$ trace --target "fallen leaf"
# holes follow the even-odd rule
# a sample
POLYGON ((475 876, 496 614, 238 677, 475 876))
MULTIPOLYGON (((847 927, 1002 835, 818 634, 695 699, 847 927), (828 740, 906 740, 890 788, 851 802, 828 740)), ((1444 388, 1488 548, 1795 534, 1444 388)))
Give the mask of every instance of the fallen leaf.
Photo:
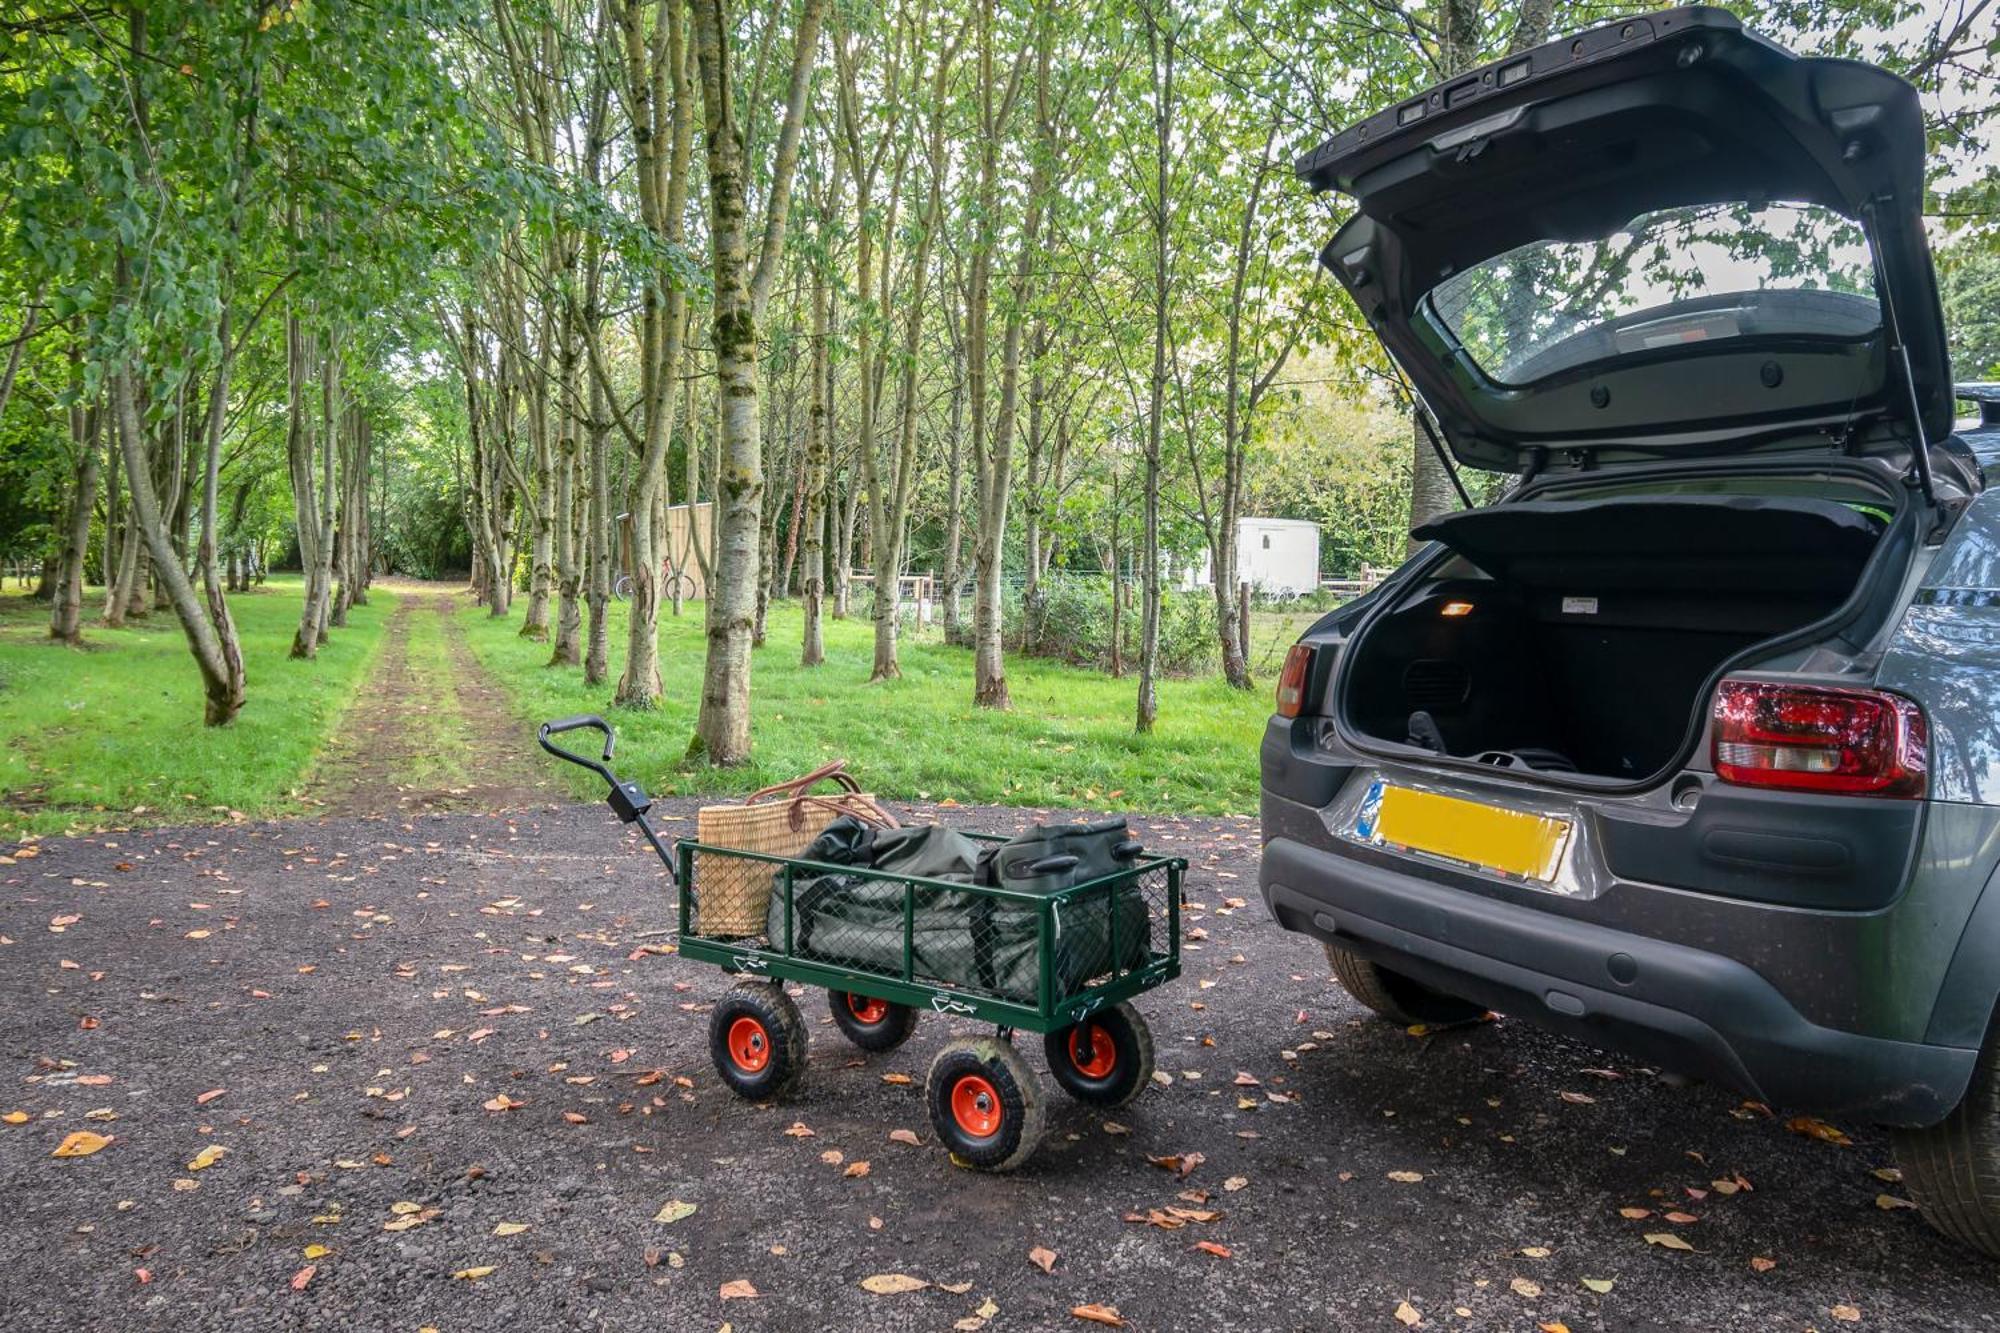
POLYGON ((26 1111, 16 1110, 0 1115, 0 1121, 10 1125, 20 1125, 28 1123, 32 1118, 26 1111))
POLYGON ((453 1272, 451 1276, 455 1279, 471 1281, 480 1279, 494 1272, 496 1265, 482 1265, 470 1267, 453 1272))
POLYGON ((1592 1105, 1596 1104, 1596 1098, 1588 1094, 1565 1090, 1560 1093, 1560 1097, 1564 1102, 1576 1105, 1592 1105))
POLYGON ((782 1132, 787 1136, 801 1138, 814 1136, 814 1132, 801 1121, 796 1121, 782 1132))
POLYGON ((1571 1333, 1569 1327, 1561 1321, 1544 1321, 1537 1324, 1538 1333, 1571 1333))
POLYGON ((855 1161, 847 1166, 843 1173, 844 1178, 859 1178, 868 1176, 870 1172, 870 1164, 866 1161, 855 1161))
POLYGON ((721 1300, 744 1299, 755 1299, 761 1294, 749 1280, 739 1279, 720 1285, 719 1296, 721 1300))
POLYGON ((398 1201, 391 1204, 390 1211, 399 1216, 404 1216, 417 1213, 422 1210, 422 1205, 411 1201, 398 1201))
POLYGON ((1539 1246, 1523 1247, 1520 1253, 1525 1257, 1536 1259, 1548 1258, 1551 1252, 1548 1248, 1539 1246))
POLYGON ((911 1146, 920 1146, 919 1137, 912 1131, 900 1128, 890 1131, 888 1137, 890 1141, 911 1146))
POLYGON ((881 1081, 886 1084, 899 1086, 913 1084, 913 1079, 909 1074, 892 1072, 881 1075, 881 1081))
POLYGON ((652 1220, 657 1223, 670 1224, 683 1220, 696 1212, 698 1207, 696 1204, 673 1199, 662 1207, 652 1220))
POLYGON ((924 1280, 904 1273, 883 1273, 871 1275, 860 1280, 860 1286, 871 1293, 884 1295, 905 1293, 927 1289, 931 1284, 924 1280))
POLYGON ((1393 1318, 1407 1327, 1416 1328, 1422 1321, 1422 1316, 1410 1303, 1404 1301, 1399 1303, 1394 1312, 1393 1318))
POLYGON ((1521 1277, 1515 1277, 1510 1281, 1509 1286, 1516 1294, 1528 1299, 1534 1299, 1542 1295, 1542 1287, 1533 1280, 1521 1277))
POLYGON ((1875 1199, 1875 1206, 1884 1211, 1890 1211, 1910 1209, 1915 1209, 1919 1206, 1915 1202, 1886 1194, 1878 1194, 1875 1199))
POLYGON ((1046 1273, 1051 1273, 1058 1256, 1056 1252, 1044 1247, 1037 1246, 1030 1250, 1029 1255, 1030 1261, 1046 1273))
POLYGON ((1581 1283, 1589 1290, 1600 1295, 1609 1293, 1615 1285, 1615 1279, 1604 1279, 1582 1278, 1581 1283))
POLYGON ((202 1148, 187 1164, 188 1171, 199 1171, 209 1168, 222 1158, 228 1150, 221 1145, 211 1144, 202 1148))
POLYGON ((1848 1304, 1838 1304, 1831 1307, 1829 1312, 1832 1318, 1838 1321, 1851 1323, 1860 1322, 1862 1314, 1858 1308, 1848 1304))
POLYGON ((1120 1315, 1116 1307, 1099 1304, 1085 1304, 1072 1307, 1070 1313, 1076 1318, 1109 1326, 1121 1328, 1126 1327, 1126 1322, 1120 1315))
POLYGON ((1651 1210, 1637 1207, 1626 1207, 1619 1210, 1621 1216, 1629 1220, 1642 1220, 1652 1216, 1651 1210))
POLYGON ((1223 1189, 1227 1192, 1236 1192, 1246 1187, 1249 1183, 1246 1177, 1238 1176, 1232 1176, 1223 1181, 1223 1189))
POLYGON ((483 1103, 483 1108, 491 1112, 505 1112, 525 1106, 526 1102, 512 1098, 503 1092, 483 1103))
POLYGON ((1389 1180, 1401 1183, 1420 1183, 1424 1178, 1423 1174, 1415 1171, 1405 1171, 1399 1170, 1386 1173, 1389 1180))
POLYGON ((496 1224, 492 1234, 497 1237, 504 1237, 519 1234, 529 1229, 529 1224, 504 1221, 496 1224))
POLYGON ((1776 1260, 1762 1256, 1755 1256, 1749 1260, 1750 1267, 1755 1271, 1760 1273, 1769 1272, 1777 1266, 1776 1260))
POLYGON ((69 1158, 87 1156, 95 1153, 112 1143, 112 1138, 89 1131, 74 1131, 64 1138, 59 1146, 53 1151, 52 1156, 59 1158, 69 1158))
POLYGON ((1813 1117, 1799 1116, 1786 1121, 1786 1128, 1791 1132, 1837 1146, 1846 1147, 1852 1146, 1852 1141, 1843 1131, 1824 1121, 1813 1117))
POLYGON ((1671 1250, 1689 1252, 1693 1251, 1694 1247, 1675 1233, 1647 1233, 1644 1238, 1647 1243, 1671 1250))
POLYGON ((1196 1242, 1194 1248, 1219 1258, 1226 1259, 1233 1257, 1233 1253, 1230 1248, 1215 1242, 1205 1240, 1196 1242))
POLYGON ((290 1280, 290 1288, 294 1291, 303 1291, 317 1272, 317 1266, 313 1264, 308 1264, 295 1273, 290 1280))
POLYGON ((204 1105, 223 1095, 227 1089, 217 1088, 203 1092, 194 1099, 198 1105, 204 1105))
POLYGON ((1147 1161, 1154 1165, 1177 1173, 1183 1179, 1206 1160, 1205 1155, 1198 1152, 1185 1153, 1161 1156, 1148 1156, 1147 1161))
POLYGON ((1663 1214, 1664 1220, 1679 1225, 1687 1225, 1697 1223, 1700 1219, 1694 1215, 1679 1211, 1671 1211, 1663 1214))

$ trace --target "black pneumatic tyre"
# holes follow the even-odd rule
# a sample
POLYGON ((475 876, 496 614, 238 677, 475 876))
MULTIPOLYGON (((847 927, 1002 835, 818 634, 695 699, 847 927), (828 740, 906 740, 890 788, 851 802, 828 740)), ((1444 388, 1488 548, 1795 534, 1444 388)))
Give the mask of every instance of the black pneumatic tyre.
POLYGON ((1324 946, 1327 959, 1336 979, 1353 999, 1380 1016, 1406 1026, 1414 1025, 1443 1026, 1474 1021, 1484 1016, 1486 1008, 1442 993, 1329 943, 1324 946))
POLYGON ((797 1086, 806 1068, 808 1038, 798 1007, 777 982, 745 981, 734 985, 712 1011, 709 1032, 710 1054, 723 1083, 740 1096, 756 1102, 784 1097, 797 1086))
POLYGON ((1929 1224, 1943 1235, 1991 1257, 2000 1258, 2000 1050, 1990 1035, 1963 1100, 1942 1123, 1925 1129, 1892 1131, 1895 1153, 1907 1187, 1929 1224))
POLYGON ((1150 1082, 1155 1064, 1154 1044, 1146 1020, 1127 1002, 1088 1016, 1076 1025, 1046 1034, 1043 1047, 1052 1076, 1065 1093, 1081 1103, 1112 1110, 1130 1103, 1150 1082))
POLYGON ((958 1163, 983 1171, 1002 1172, 1012 1170, 1030 1157, 1042 1139, 1046 1125, 1042 1090, 1033 1072, 1009 1042, 993 1037, 949 1042, 932 1062, 926 1081, 926 1102, 934 1130, 958 1163))
POLYGON ((828 994, 829 1006, 836 1028, 857 1048, 872 1053, 883 1053, 894 1049, 904 1043, 914 1031, 918 1015, 913 1007, 855 993, 829 990, 828 994))

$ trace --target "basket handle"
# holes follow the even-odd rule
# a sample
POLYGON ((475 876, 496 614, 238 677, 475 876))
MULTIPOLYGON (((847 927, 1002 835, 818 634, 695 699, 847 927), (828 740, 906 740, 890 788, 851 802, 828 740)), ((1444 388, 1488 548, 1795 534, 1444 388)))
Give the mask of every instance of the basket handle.
POLYGON ((797 778, 761 789, 747 796, 742 804, 753 805, 764 799, 782 794, 799 797, 812 787, 822 781, 831 780, 839 784, 850 794, 861 794, 861 788, 857 781, 845 771, 846 759, 835 760, 797 778))
POLYGON ((878 803, 857 792, 852 792, 834 797, 802 795, 794 798, 789 807, 789 824, 796 831, 804 827, 804 810, 809 807, 828 811, 836 817, 847 815, 885 829, 892 829, 902 827, 896 816, 878 803))

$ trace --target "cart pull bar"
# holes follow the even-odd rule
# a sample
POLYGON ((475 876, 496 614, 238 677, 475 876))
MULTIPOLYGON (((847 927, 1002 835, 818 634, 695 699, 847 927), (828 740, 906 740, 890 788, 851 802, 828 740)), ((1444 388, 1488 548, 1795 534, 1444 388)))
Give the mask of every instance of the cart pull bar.
POLYGON ((537 741, 545 751, 563 760, 594 771, 611 786, 607 801, 622 822, 631 823, 639 820, 650 809, 651 800, 637 783, 621 781, 608 766, 614 752, 615 736, 612 727, 597 715, 581 715, 540 724, 537 741), (594 760, 556 745, 551 741, 551 736, 590 727, 602 732, 604 740, 601 760, 594 760))

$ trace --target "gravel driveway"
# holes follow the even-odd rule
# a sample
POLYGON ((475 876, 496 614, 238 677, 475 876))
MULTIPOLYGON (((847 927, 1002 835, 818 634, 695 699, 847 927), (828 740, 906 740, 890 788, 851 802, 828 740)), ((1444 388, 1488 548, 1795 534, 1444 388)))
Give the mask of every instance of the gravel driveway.
MULTIPOLYGON (((1848 1124, 1849 1146, 1806 1137, 1721 1089, 1685 1086, 1507 1019, 1423 1036, 1365 1018, 1333 985, 1315 947, 1273 928, 1256 897, 1254 820, 1143 820, 1147 846, 1192 861, 1184 979, 1142 998, 1171 1085, 1152 1088, 1113 1123, 1061 1102, 1044 1150, 1019 1174, 990 1178, 955 1168, 935 1145, 920 1102, 923 1074, 948 1022, 930 1018, 901 1051, 864 1059, 835 1036, 816 993, 800 997, 813 1028, 810 1075, 794 1101, 758 1108, 726 1094, 708 1065, 705 1012, 726 979, 670 953, 671 910, 656 863, 599 806, 517 812, 160 830, 35 843, 0 866, 1 1113, 0 1328, 706 1329, 1089 1329, 1072 1307, 1111 1306, 1135 1329, 1617 1329, 1978 1329, 2000 1326, 1999 1271, 1934 1237, 1900 1199, 1882 1136, 1848 1124), (876 1295, 860 1283, 882 1273, 920 1278, 925 1289, 876 1295), (87 1157, 51 1156, 77 1130, 112 1140, 87 1157), (1184 1175, 1147 1160, 1203 1155, 1184 1175)), ((972 827, 1011 829, 1030 811, 950 810, 972 827)))

